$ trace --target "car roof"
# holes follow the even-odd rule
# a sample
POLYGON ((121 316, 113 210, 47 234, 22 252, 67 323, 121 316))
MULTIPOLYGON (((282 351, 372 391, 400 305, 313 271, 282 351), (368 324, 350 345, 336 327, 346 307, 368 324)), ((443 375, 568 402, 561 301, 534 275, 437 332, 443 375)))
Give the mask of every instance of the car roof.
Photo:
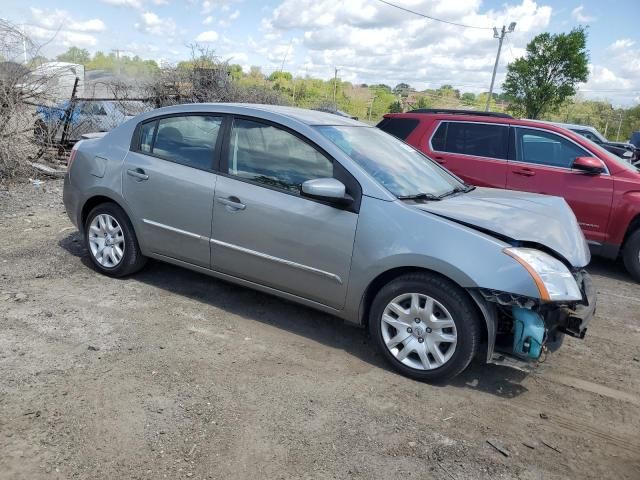
POLYGON ((385 114, 383 118, 408 118, 424 120, 430 119, 440 121, 445 120, 449 121, 487 123, 493 123, 507 125, 512 125, 526 127, 540 128, 569 136, 574 140, 583 138, 582 136, 573 132, 567 127, 561 124, 537 120, 502 117, 475 115, 471 112, 463 114, 457 113, 431 113, 411 112, 403 113, 385 114))
POLYGON ((199 103, 197 104, 185 104, 162 108, 154 111, 155 114, 165 113, 176 113, 191 110, 197 110, 217 112, 221 113, 242 114, 264 118, 273 117, 285 117, 308 125, 355 126, 371 126, 364 123, 345 117, 331 113, 324 112, 295 107, 275 105, 240 103, 199 103))
POLYGON ((569 129, 575 129, 588 130, 593 132, 597 132, 597 130, 594 126, 566 123, 556 122, 540 120, 533 120, 540 123, 549 124, 569 129))

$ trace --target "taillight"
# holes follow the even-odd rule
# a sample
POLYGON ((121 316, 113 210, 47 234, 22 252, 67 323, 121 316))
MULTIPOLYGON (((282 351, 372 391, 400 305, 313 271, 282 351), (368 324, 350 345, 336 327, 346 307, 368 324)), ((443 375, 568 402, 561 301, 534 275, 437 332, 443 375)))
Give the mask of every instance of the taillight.
POLYGON ((70 153, 70 154, 67 167, 67 171, 70 171, 73 162, 77 154, 77 150, 81 142, 80 140, 79 142, 75 143, 70 153))

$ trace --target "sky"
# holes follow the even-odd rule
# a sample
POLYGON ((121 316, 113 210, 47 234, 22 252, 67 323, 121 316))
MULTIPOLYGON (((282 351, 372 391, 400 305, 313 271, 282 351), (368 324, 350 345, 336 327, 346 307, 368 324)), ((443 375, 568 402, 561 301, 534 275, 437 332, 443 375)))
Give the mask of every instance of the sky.
POLYGON ((393 3, 430 16, 468 26, 460 27, 423 18, 374 0, 87 0, 28 0, 16 1, 0 0, 0 17, 23 26, 26 33, 43 46, 42 52, 51 58, 72 46, 108 53, 118 48, 123 53, 170 63, 190 58, 190 46, 197 43, 211 48, 223 59, 242 65, 245 70, 256 64, 267 74, 282 68, 295 74, 331 79, 337 67, 340 79, 357 83, 383 83, 393 86, 403 81, 420 90, 450 84, 463 91, 479 92, 488 90, 498 44, 491 28, 516 22, 516 29, 505 38, 496 81, 498 92, 510 61, 524 54, 526 44, 536 35, 545 31, 554 33, 567 32, 578 25, 587 26, 590 76, 588 82, 580 87, 580 95, 586 98, 607 100, 619 107, 640 104, 640 0, 598 1, 525 0, 505 2, 490 0, 388 0, 393 3))

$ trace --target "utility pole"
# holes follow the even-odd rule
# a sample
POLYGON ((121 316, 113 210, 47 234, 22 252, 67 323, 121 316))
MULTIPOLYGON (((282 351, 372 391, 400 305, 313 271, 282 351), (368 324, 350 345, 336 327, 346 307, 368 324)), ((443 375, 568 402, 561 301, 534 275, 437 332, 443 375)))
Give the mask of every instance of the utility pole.
POLYGON ((292 103, 295 108, 295 90, 296 86, 295 82, 295 78, 296 77, 292 78, 293 91, 292 96, 292 103))
POLYGON ((117 74, 119 77, 121 73, 120 58, 120 54, 121 50, 117 48, 116 49, 112 49, 112 51, 116 53, 117 67, 117 74))
POLYGON ((26 29, 24 23, 22 26, 22 38, 23 50, 24 60, 25 66, 27 63, 27 57, 26 38, 26 29))
POLYGON ((494 38, 497 38, 499 41, 499 47, 497 53, 496 60, 494 65, 490 87, 486 105, 485 111, 489 111, 489 108, 493 93, 494 83, 501 52, 501 50, 504 38, 507 33, 512 33, 516 26, 516 22, 510 22, 508 29, 503 25, 500 33, 496 27, 494 27, 494 38))
POLYGON ((368 120, 371 121, 372 110, 374 101, 376 97, 375 94, 371 99, 370 105, 369 107, 369 111, 368 120))
POLYGON ((337 103, 336 99, 337 89, 337 77, 338 71, 337 66, 334 70, 334 87, 333 96, 334 110, 338 111, 337 110, 337 103))
POLYGON ((621 110, 619 117, 619 123, 616 136, 616 141, 619 141, 620 134, 622 121, 623 119, 623 114, 621 110))

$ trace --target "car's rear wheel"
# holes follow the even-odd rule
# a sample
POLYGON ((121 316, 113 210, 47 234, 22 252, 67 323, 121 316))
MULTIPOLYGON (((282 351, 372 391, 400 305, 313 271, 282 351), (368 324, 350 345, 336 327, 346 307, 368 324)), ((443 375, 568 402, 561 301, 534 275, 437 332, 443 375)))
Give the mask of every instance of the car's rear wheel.
POLYGON ((624 263, 627 270, 636 281, 640 282, 640 228, 633 233, 629 237, 625 243, 623 254, 624 263))
POLYGON ((465 291, 453 283, 437 275, 426 273, 413 273, 396 278, 379 291, 372 304, 369 317, 370 332, 385 357, 396 370, 414 379, 435 382, 447 380, 461 373, 469 364, 479 348, 480 338, 480 319, 473 302, 465 291))
POLYGON ((85 224, 85 241, 92 262, 98 271, 110 276, 120 277, 134 273, 142 268, 146 262, 146 258, 141 253, 131 222, 122 208, 113 203, 104 203, 93 208, 87 217, 85 224))

